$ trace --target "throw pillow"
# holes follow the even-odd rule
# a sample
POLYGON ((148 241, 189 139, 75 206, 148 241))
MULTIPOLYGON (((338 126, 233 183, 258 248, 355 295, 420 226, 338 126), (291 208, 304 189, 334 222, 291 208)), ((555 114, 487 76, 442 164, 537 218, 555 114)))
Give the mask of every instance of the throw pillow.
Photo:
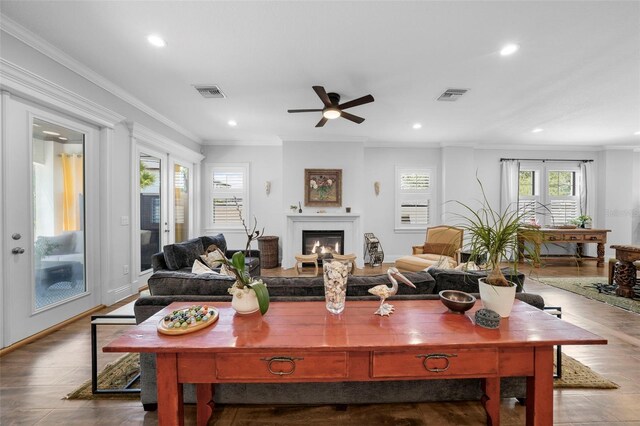
POLYGON ((457 247, 453 244, 441 243, 430 243, 426 242, 423 246, 423 253, 438 254, 448 256, 455 258, 456 254, 457 247))
POLYGON ((201 260, 210 268, 219 268, 222 263, 223 255, 217 250, 213 249, 209 246, 206 253, 200 256, 200 260, 201 260))
POLYGON ((226 239, 223 234, 219 234, 214 236, 203 236, 200 238, 202 242, 203 248, 207 248, 211 245, 216 245, 224 253, 226 253, 227 247, 226 239))
POLYGON ((195 260, 192 267, 192 273, 197 275, 209 273, 219 275, 219 273, 210 269, 210 268, 198 260, 195 260))
POLYGON ((169 270, 176 270, 187 267, 192 267, 193 263, 204 251, 202 243, 198 237, 197 238, 180 243, 178 243, 165 246, 163 250, 164 252, 165 262, 169 270))

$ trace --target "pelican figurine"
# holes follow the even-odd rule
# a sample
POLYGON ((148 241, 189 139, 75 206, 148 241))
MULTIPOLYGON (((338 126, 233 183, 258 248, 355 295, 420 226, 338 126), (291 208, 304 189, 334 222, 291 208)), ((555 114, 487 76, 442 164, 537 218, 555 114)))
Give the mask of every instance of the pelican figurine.
POLYGON ((392 284, 391 288, 384 284, 378 285, 369 289, 368 292, 381 298, 381 302, 379 308, 374 314, 382 316, 388 316, 393 313, 394 307, 390 304, 384 303, 386 299, 396 294, 398 290, 398 280, 411 287, 416 288, 415 285, 399 272, 397 268, 392 267, 388 269, 387 274, 392 284))

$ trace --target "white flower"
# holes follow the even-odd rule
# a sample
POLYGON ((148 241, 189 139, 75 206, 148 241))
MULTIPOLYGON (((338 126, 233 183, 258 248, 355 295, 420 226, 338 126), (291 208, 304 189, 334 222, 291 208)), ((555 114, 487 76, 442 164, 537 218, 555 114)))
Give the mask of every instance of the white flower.
POLYGON ((332 186, 333 182, 332 179, 328 179, 327 182, 328 186, 332 186))
POLYGON ((318 186, 315 180, 311 180, 310 183, 310 187, 317 190, 318 186))

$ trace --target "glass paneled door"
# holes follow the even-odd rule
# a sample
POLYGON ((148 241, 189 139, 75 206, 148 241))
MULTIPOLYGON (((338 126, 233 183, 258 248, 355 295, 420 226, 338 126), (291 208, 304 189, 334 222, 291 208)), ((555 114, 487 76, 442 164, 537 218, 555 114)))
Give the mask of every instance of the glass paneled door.
POLYGON ((182 242, 188 240, 190 234, 191 214, 190 203, 191 205, 190 190, 190 167, 174 162, 173 165, 173 177, 172 181, 173 187, 173 207, 172 211, 173 237, 174 242, 182 242))
POLYGON ((33 250, 35 310, 62 302, 86 292, 85 278, 84 187, 84 134, 37 118, 33 118, 32 142, 33 233, 34 237, 33 250))
POLYGON ((164 243, 164 233, 166 226, 166 215, 163 208, 163 198, 162 194, 164 173, 162 169, 164 165, 161 158, 145 153, 140 153, 139 158, 139 191, 140 257, 140 271, 145 271, 151 269, 151 259, 152 255, 161 251, 164 243))
POLYGON ((97 140, 97 129, 82 123, 71 120, 7 96, 3 124, 6 128, 6 136, 3 141, 5 155, 3 159, 5 190, 3 201, 4 217, 3 234, 5 238, 3 264, 6 268, 4 285, 2 335, 2 346, 9 345, 81 313, 97 305, 100 297, 96 281, 88 279, 95 276, 96 266, 88 255, 91 239, 86 231, 98 226, 92 219, 99 208, 97 197, 97 151, 93 149, 97 140))

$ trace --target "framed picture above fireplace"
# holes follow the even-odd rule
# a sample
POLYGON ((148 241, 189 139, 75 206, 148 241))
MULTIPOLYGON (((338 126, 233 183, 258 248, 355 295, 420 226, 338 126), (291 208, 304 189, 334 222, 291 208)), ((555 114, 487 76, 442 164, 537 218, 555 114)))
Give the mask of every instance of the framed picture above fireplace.
POLYGON ((341 193, 342 181, 342 169, 305 169, 305 206, 334 207, 341 207, 342 203, 341 193))

